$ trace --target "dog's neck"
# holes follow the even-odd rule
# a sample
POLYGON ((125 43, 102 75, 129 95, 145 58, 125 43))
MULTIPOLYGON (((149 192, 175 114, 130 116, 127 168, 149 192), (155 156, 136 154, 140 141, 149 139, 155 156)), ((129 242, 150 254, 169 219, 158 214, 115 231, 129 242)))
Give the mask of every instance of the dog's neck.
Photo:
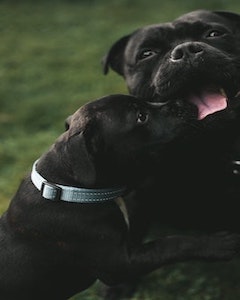
POLYGON ((76 144, 70 144, 69 139, 66 140, 63 135, 51 146, 49 150, 42 155, 33 166, 31 175, 31 179, 35 186, 41 191, 41 195, 48 199, 54 198, 59 198, 59 194, 61 194, 61 200, 73 202, 90 202, 91 198, 94 202, 110 200, 125 194, 126 189, 126 185, 117 181, 118 175, 112 174, 109 175, 108 169, 97 170, 97 164, 86 150, 85 146, 81 141, 76 144), (104 176, 101 176, 99 181, 99 174, 103 171, 104 176), (74 199, 75 195, 77 195, 76 201, 74 199), (74 148, 74 152, 70 150, 74 148))
POLYGON ((31 181, 39 191, 42 197, 50 200, 59 201, 61 200, 69 202, 84 203, 99 203, 109 201, 114 201, 117 205, 122 213, 125 222, 128 228, 130 227, 128 211, 124 200, 122 196, 126 193, 126 187, 117 187, 106 189, 85 189, 59 185, 49 182, 39 174, 36 168, 38 161, 33 164, 31 175, 31 181))
POLYGON ((98 203, 113 200, 123 195, 126 191, 126 187, 113 187, 101 189, 88 189, 79 187, 75 187, 63 185, 54 182, 50 182, 40 174, 37 170, 37 166, 38 160, 33 164, 31 175, 31 181, 40 192, 42 197, 46 199, 57 201, 63 201, 81 203, 98 203))

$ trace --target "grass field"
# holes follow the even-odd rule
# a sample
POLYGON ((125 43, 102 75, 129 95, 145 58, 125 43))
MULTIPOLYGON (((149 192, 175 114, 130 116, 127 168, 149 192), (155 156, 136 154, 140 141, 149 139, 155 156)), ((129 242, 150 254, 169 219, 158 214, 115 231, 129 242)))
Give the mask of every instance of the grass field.
MULTIPOLYGON (((101 64, 101 59, 113 42, 124 35, 141 26, 153 23, 169 21, 183 13, 200 8, 234 11, 240 13, 240 5, 239 0, 210 0, 205 2, 196 0, 170 0, 166 1, 156 0, 85 0, 59 1, 55 0, 31 1, 10 1, 0 1, 0 141, 0 212, 4 211, 17 188, 21 180, 30 169, 33 161, 49 147, 63 130, 65 118, 86 102, 110 93, 127 93, 123 80, 120 76, 112 72, 106 76, 102 75, 101 64)), ((147 276, 143 279, 139 290, 133 299, 144 300, 240 300, 240 263, 237 259, 228 263, 182 263, 163 268, 147 276)), ((98 283, 87 291, 75 296, 70 300, 98 300, 98 283)))

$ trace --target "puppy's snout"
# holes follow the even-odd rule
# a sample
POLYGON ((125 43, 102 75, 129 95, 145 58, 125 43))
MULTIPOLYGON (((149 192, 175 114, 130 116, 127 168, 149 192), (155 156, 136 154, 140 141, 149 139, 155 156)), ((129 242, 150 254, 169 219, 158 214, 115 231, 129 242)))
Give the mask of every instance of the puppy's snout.
POLYGON ((177 61, 189 59, 193 59, 197 56, 203 52, 203 47, 200 43, 194 42, 186 42, 175 47, 171 53, 171 60, 173 61, 177 61))

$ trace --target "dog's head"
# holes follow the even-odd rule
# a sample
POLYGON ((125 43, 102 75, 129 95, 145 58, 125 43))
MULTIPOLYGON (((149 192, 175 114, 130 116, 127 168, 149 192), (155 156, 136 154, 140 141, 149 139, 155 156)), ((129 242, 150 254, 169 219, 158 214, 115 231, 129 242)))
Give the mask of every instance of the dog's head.
POLYGON ((240 92, 240 15, 229 12, 197 10, 182 16, 172 22, 151 25, 141 28, 117 41, 111 48, 103 60, 105 75, 110 67, 125 78, 130 94, 161 102, 180 100, 191 103, 198 108, 198 119, 203 119, 207 116, 219 111, 223 110, 234 102, 234 97, 240 92))
POLYGON ((172 106, 171 103, 163 105, 159 103, 150 103, 129 95, 111 95, 89 102, 83 106, 67 119, 66 124, 66 131, 59 139, 55 145, 54 157, 59 151, 61 158, 67 156, 66 161, 70 164, 74 179, 77 182, 86 182, 87 185, 96 183, 102 187, 105 183, 111 184, 118 183, 125 183, 123 181, 137 181, 141 176, 145 177, 148 168, 151 168, 151 159, 154 164, 154 157, 162 150, 164 146, 182 135, 187 125, 186 120, 194 118, 196 111, 192 110, 185 111, 179 106, 172 106))

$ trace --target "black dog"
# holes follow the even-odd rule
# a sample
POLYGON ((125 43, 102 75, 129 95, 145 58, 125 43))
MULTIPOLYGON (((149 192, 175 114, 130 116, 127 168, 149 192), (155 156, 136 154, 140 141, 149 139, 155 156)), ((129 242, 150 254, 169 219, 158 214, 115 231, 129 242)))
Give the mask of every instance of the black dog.
POLYGON ((165 164, 161 164, 161 168, 155 171, 155 183, 148 189, 139 191, 139 200, 148 201, 154 200, 143 208, 146 215, 146 209, 153 208, 152 213, 158 213, 155 217, 163 223, 189 228, 200 228, 205 230, 228 229, 240 231, 240 221, 238 209, 240 190, 240 99, 238 95, 240 90, 240 15, 230 12, 218 11, 214 12, 201 10, 188 13, 169 23, 156 24, 141 28, 117 41, 112 47, 104 59, 104 70, 107 74, 109 66, 124 77, 131 94, 161 102, 171 102, 187 111, 190 105, 196 111, 195 120, 192 124, 192 131, 187 138, 183 138, 172 145, 165 157, 165 164))
POLYGON ((105 97, 87 104, 81 108, 68 119, 66 132, 60 136, 52 147, 34 164, 32 172, 25 178, 0 221, 0 298, 5 300, 26 299, 66 299, 76 293, 87 288, 98 279, 107 284, 112 285, 128 281, 145 274, 163 265, 189 259, 204 259, 208 260, 229 259, 238 251, 240 244, 240 236, 233 234, 210 235, 197 237, 183 236, 168 236, 143 244, 137 243, 132 218, 137 212, 138 202, 134 203, 134 197, 127 197, 131 190, 144 183, 145 173, 149 171, 149 162, 154 161, 155 151, 159 152, 163 146, 176 136, 181 135, 186 126, 185 120, 193 118, 192 113, 187 113, 180 108, 176 108, 168 104, 155 107, 151 104, 145 103, 130 96, 117 95, 105 97))

